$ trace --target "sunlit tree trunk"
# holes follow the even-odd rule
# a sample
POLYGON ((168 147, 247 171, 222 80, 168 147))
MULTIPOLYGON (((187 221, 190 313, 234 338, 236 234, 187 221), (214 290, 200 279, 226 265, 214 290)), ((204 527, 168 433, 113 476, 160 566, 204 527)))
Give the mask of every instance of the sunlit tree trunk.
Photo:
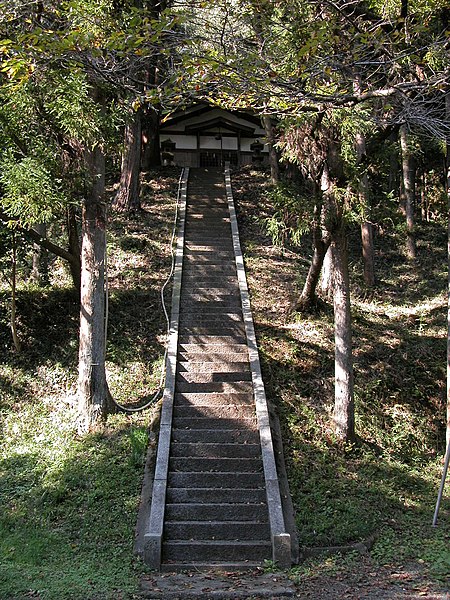
POLYGON ((111 400, 106 380, 105 361, 105 302, 104 291, 105 269, 106 219, 106 208, 104 195, 105 181, 105 162, 101 148, 97 145, 94 149, 85 151, 85 160, 92 184, 91 190, 86 196, 82 211, 81 296, 79 345, 79 370, 78 387, 79 431, 86 432, 93 428, 112 411, 111 400))
POLYGON ((335 397, 333 419, 336 436, 343 441, 352 442, 355 437, 354 400, 351 315, 347 246, 342 210, 338 205, 334 196, 334 183, 331 179, 327 166, 325 165, 321 185, 324 196, 324 203, 328 208, 327 222, 331 236, 331 244, 327 254, 329 254, 332 262, 332 279, 335 339, 335 397))
POLYGON ((126 124, 124 134, 124 147, 122 159, 121 176, 118 190, 113 205, 116 210, 123 211, 132 211, 140 209, 140 178, 141 156, 141 123, 142 113, 139 109, 134 115, 132 120, 126 124))
POLYGON ((416 260, 416 247, 414 227, 414 213, 415 191, 415 160, 413 155, 409 146, 408 134, 406 125, 400 126, 400 139, 402 154, 402 178, 406 218, 407 240, 407 258, 410 260, 416 260))
POLYGON ((325 255, 323 262, 320 281, 320 286, 321 294, 324 298, 331 299, 333 292, 333 266, 332 253, 329 247, 325 255))
POLYGON ((339 439, 349 442, 355 441, 354 394, 352 348, 352 336, 347 246, 344 230, 342 226, 334 235, 330 248, 333 260, 333 275, 334 291, 333 296, 335 335, 335 400, 333 418, 336 434, 339 439))
POLYGON ((325 228, 323 222, 325 218, 324 212, 325 207, 321 197, 319 200, 320 190, 318 185, 315 193, 317 200, 314 209, 313 228, 312 232, 313 240, 313 254, 310 267, 301 293, 293 309, 300 312, 307 312, 315 304, 317 299, 316 292, 325 256, 330 245, 331 239, 329 232, 325 228))

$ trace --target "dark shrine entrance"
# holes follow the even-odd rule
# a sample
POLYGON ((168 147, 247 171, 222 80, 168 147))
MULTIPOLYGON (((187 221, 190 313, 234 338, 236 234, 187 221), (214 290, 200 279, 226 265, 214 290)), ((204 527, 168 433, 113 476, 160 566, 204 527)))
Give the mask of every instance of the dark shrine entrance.
POLYGON ((223 151, 211 150, 204 150, 200 152, 200 167, 224 167, 226 162, 233 166, 238 166, 238 151, 221 150, 223 151))

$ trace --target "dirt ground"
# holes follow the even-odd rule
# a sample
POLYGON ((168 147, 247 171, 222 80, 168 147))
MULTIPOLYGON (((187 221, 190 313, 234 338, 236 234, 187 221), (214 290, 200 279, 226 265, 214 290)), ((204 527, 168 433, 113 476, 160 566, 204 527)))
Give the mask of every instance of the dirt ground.
POLYGON ((161 574, 147 576, 142 582, 142 597, 149 599, 180 600, 197 599, 207 600, 244 599, 260 600, 265 599, 276 600, 286 597, 319 600, 450 600, 450 590, 448 586, 440 586, 429 581, 421 565, 412 563, 399 568, 380 567, 375 565, 368 554, 362 557, 352 568, 340 569, 332 573, 288 575, 284 573, 267 573, 256 571, 247 574, 238 572, 161 574))

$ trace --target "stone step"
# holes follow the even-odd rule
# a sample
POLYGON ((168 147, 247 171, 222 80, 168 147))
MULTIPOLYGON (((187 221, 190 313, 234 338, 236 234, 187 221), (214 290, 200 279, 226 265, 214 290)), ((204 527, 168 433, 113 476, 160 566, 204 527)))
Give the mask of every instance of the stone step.
POLYGON ((188 286, 188 289, 211 288, 220 287, 232 290, 233 286, 237 286, 237 281, 236 276, 231 276, 227 275, 221 276, 219 274, 205 275, 196 275, 183 273, 182 282, 182 287, 188 286))
POLYGON ((213 237, 218 231, 222 236, 230 236, 231 232, 230 217, 225 217, 223 211, 220 213, 211 212, 209 209, 204 212, 203 218, 202 219, 198 213, 193 213, 189 214, 189 218, 186 219, 186 231, 197 231, 205 234, 206 237, 213 237))
MULTIPOLYGON (((215 314, 219 314, 221 312, 225 312, 231 309, 241 309, 241 302, 240 298, 233 298, 233 296, 224 296, 223 299, 203 299, 197 300, 189 298, 190 297, 181 298, 181 310, 185 313, 187 312, 193 314, 208 314, 208 312, 215 312, 215 314)), ((210 335, 216 335, 215 333, 210 335)))
POLYGON ((227 251, 223 252, 219 251, 219 252, 211 250, 193 250, 185 249, 184 254, 184 258, 191 260, 197 259, 201 262, 206 261, 213 259, 223 259, 230 260, 234 262, 235 258, 234 251, 227 251))
POLYGON ((187 205, 187 209, 190 209, 194 211, 212 210, 224 214, 228 214, 228 210, 227 202, 223 195, 211 194, 206 189, 203 192, 189 193, 189 197, 187 205))
POLYGON ((203 352, 178 352, 178 360, 181 362, 199 362, 203 361, 208 362, 224 362, 230 364, 244 362, 249 362, 248 352, 234 352, 226 351, 222 353, 218 352, 207 352, 206 350, 203 352))
POLYGON ((203 442, 204 443, 229 443, 234 442, 238 444, 259 443, 259 432, 256 428, 252 430, 244 429, 229 429, 225 428, 219 429, 194 429, 196 428, 186 429, 176 427, 172 429, 172 441, 184 443, 190 442, 195 443, 203 442))
MULTIPOLYGON (((183 291, 182 289, 181 297, 187 296, 191 294, 202 295, 210 295, 215 294, 219 296, 239 295, 239 287, 236 280, 233 284, 227 283, 229 284, 223 285, 218 283, 213 287, 207 285, 203 285, 200 281, 198 284, 187 279, 183 291)), ((235 312, 234 310, 229 312, 235 312)))
POLYGON ((250 372, 250 368, 248 360, 239 362, 235 361, 220 360, 212 361, 192 361, 194 360, 182 361, 179 359, 177 368, 179 373, 230 373, 228 372, 236 373, 241 372, 243 373, 250 372))
POLYGON ((270 539, 270 528, 268 523, 262 523, 257 521, 233 522, 215 520, 210 522, 187 521, 166 521, 164 528, 164 536, 166 540, 190 540, 194 541, 207 540, 255 540, 270 539))
POLYGON ((184 248, 185 252, 221 252, 232 252, 234 255, 234 246, 231 240, 222 241, 224 240, 209 241, 207 244, 204 240, 190 240, 185 238, 185 246, 184 248))
POLYGON ((196 300, 224 300, 228 297, 231 296, 231 297, 235 296, 239 297, 239 288, 237 287, 232 289, 224 287, 212 289, 210 288, 202 288, 190 286, 187 289, 181 290, 181 298, 185 299, 196 300))
POLYGON ((221 504, 250 503, 256 504, 260 503, 264 504, 266 501, 266 491, 261 488, 254 489, 250 488, 239 488, 235 489, 225 488, 180 488, 168 487, 165 500, 169 503, 204 503, 213 504, 217 503, 221 504))
POLYGON ((223 277, 221 276, 230 277, 236 277, 236 265, 227 263, 229 264, 213 264, 207 265, 189 264, 183 266, 183 275, 186 277, 194 276, 197 277, 203 276, 212 277, 223 277))
MULTIPOLYGON (((212 289, 207 287, 200 287, 191 285, 187 285, 185 289, 181 291, 181 300, 192 300, 196 302, 203 302, 207 301, 218 302, 222 302, 229 298, 240 300, 239 289, 237 285, 233 287, 221 287, 212 289)), ((235 310, 231 311, 231 315, 235 310)))
POLYGON ((192 325, 188 326, 180 326, 180 336, 196 336, 201 335, 222 336, 226 335, 231 337, 238 336, 242 338, 245 334, 245 328, 243 324, 235 324, 227 325, 219 323, 209 325, 199 326, 192 325))
POLYGON ((246 344, 246 338, 243 336, 223 335, 225 336, 200 334, 198 335, 181 335, 178 342, 183 345, 188 344, 193 344, 205 346, 213 346, 222 345, 226 347, 239 345, 241 346, 246 344))
POLYGON ((191 394, 187 393, 183 394, 177 393, 174 397, 174 406, 180 407, 183 406, 217 406, 240 405, 248 405, 254 407, 253 393, 229 393, 217 394, 213 393, 197 394, 191 394))
POLYGON ((163 561, 184 561, 188 556, 190 561, 225 561, 262 560, 271 558, 271 545, 270 541, 261 540, 260 542, 253 541, 218 541, 214 540, 196 541, 177 541, 163 542, 163 552, 162 550, 163 561))
POLYGON ((170 450, 172 457, 190 457, 223 458, 250 458, 261 457, 261 450, 259 444, 242 444, 230 442, 228 443, 210 443, 196 442, 190 443, 176 442, 172 442, 170 450))
MULTIPOLYGON (((207 304, 199 304, 195 309, 195 310, 191 308, 190 310, 181 303, 180 309, 181 311, 181 316, 188 315, 192 318, 209 319, 213 319, 220 320, 221 316, 224 311, 228 313, 234 311, 240 315, 242 311, 241 307, 236 305, 235 306, 226 308, 226 307, 221 308, 216 306, 212 306, 207 304)), ((201 343, 198 339, 195 343, 201 343)), ((219 343, 223 344, 223 340, 219 343)), ((208 341, 210 344, 211 342, 209 339, 208 341)))
POLYGON ((186 284, 181 292, 181 297, 187 297, 190 295, 196 295, 204 297, 211 297, 216 296, 221 299, 220 297, 234 295, 239 295, 239 286, 237 280, 232 284, 223 285, 219 284, 215 287, 207 286, 199 284, 198 285, 194 282, 190 282, 187 280, 186 284))
POLYGON ((234 248, 231 236, 231 229, 224 235, 214 235, 216 234, 207 235, 207 232, 203 232, 199 233, 192 232, 191 234, 187 231, 185 235, 185 244, 189 245, 191 244, 207 246, 210 246, 214 248, 218 248, 221 247, 234 250, 234 248))
POLYGON ((225 222, 230 223, 230 218, 229 213, 225 207, 225 203, 221 206, 214 206, 214 204, 210 207, 202 207, 190 204, 186 206, 187 210, 188 221, 193 222, 199 221, 203 223, 206 222, 214 223, 219 222, 225 222))
POLYGON ((230 419, 250 418, 256 415, 254 405, 248 404, 242 404, 230 405, 209 405, 179 406, 177 405, 173 407, 173 416, 176 418, 199 418, 230 419))
POLYGON ((173 487, 190 489, 191 488, 211 488, 234 489, 252 489, 259 488, 264 489, 264 476, 262 472, 257 473, 253 472, 249 473, 211 472, 169 472, 168 477, 168 486, 173 487))
POLYGON ((211 301, 215 302, 219 301, 222 302, 228 299, 236 299, 240 300, 237 290, 231 290, 228 288, 220 288, 212 291, 208 288, 189 287, 181 292, 181 299, 186 301, 190 300, 196 302, 200 302, 211 301))
POLYGON ((205 503, 167 503, 165 515, 167 521, 199 521, 201 522, 214 520, 227 521, 235 521, 239 522, 252 521, 263 523, 268 523, 268 513, 267 506, 263 503, 213 503, 209 504, 205 503))
POLYGON ((190 327, 207 327, 209 326, 216 327, 222 324, 225 327, 232 328, 243 327, 243 322, 238 313, 235 320, 229 316, 224 317, 217 313, 213 313, 209 314, 207 313, 201 315, 195 314, 185 318, 180 318, 179 329, 190 327))
MULTIPOLYGON (((211 315, 203 311, 203 314, 195 316, 203 318, 210 316, 214 317, 214 319, 204 322, 193 322, 192 317, 190 323, 186 324, 184 320, 180 322, 179 331, 186 335, 207 335, 224 337, 223 336, 245 335, 245 327, 243 321, 238 321, 219 319, 219 313, 211 313, 211 315), (219 331, 221 327, 223 331, 219 331)), ((206 302, 203 306, 210 307, 206 302)))
POLYGON ((172 471, 197 472, 208 472, 235 473, 237 472, 256 473, 263 470, 262 462, 261 458, 217 458, 195 457, 169 457, 169 469, 172 471))
POLYGON ((216 371, 214 372, 177 372, 176 381, 182 384, 186 383, 191 384, 221 383, 238 382, 249 382, 253 379, 250 371, 244 372, 236 372, 224 371, 220 372, 216 371))
POLYGON ((180 381, 176 383, 176 393, 236 393, 253 392, 253 385, 251 381, 229 382, 218 382, 192 383, 180 381))
POLYGON ((231 226, 230 222, 225 222, 218 219, 216 213, 215 220, 209 219, 209 222, 203 222, 197 218, 197 219, 186 219, 185 230, 187 232, 192 232, 196 234, 207 242, 212 239, 221 238, 229 242, 231 237, 231 226))
POLYGON ((222 343, 195 344, 179 342, 178 350, 181 354, 183 352, 190 353, 197 353, 201 352, 203 353, 222 354, 235 353, 248 355, 248 348, 246 344, 238 344, 234 342, 228 344, 222 343))

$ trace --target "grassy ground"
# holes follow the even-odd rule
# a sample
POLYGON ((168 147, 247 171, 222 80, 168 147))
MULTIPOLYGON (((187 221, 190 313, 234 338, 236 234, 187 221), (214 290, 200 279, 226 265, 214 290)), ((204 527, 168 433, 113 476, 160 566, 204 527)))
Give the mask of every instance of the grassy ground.
POLYGON ((450 505, 448 496, 441 509, 439 529, 433 530, 431 524, 445 449, 446 249, 445 228, 435 223, 419 227, 418 262, 414 269, 404 258, 400 238, 394 226, 376 238, 378 287, 370 297, 364 289, 357 229, 350 236, 354 341, 357 444, 344 450, 335 441, 330 425, 333 397, 333 318, 331 306, 325 305, 315 316, 289 315, 289 309, 306 275, 311 248, 307 237, 300 247, 283 251, 274 247, 261 226, 264 216, 270 213, 269 201, 262 201, 270 185, 262 174, 243 172, 234 180, 235 196, 239 209, 252 302, 268 395, 278 408, 283 426, 287 464, 301 544, 305 547, 346 545, 365 540, 373 546, 369 557, 337 557, 308 561, 293 572, 302 581, 332 573, 390 568, 401 569, 405 564, 414 565, 420 577, 413 585, 438 586, 448 581, 450 570, 450 505))
MULTIPOLYGON (((111 417, 103 430, 83 438, 77 437, 75 395, 77 372, 78 305, 76 296, 69 286, 64 266, 58 260, 50 265, 54 284, 45 290, 21 284, 18 299, 19 331, 24 350, 19 356, 13 352, 7 321, 9 292, 4 285, 0 294, 0 339, 3 350, 0 362, 0 422, 2 443, 0 453, 0 598, 18 600, 24 598, 94 600, 130 598, 137 589, 141 568, 139 562, 133 560, 132 549, 147 440, 146 430, 154 408, 134 417, 119 415, 111 417)), ((151 396, 158 384, 165 337, 165 324, 159 301, 159 289, 170 269, 169 244, 177 184, 177 172, 146 183, 144 190, 144 211, 131 217, 115 215, 109 229, 109 309, 108 374, 111 391, 120 403, 141 403, 151 396)))
MULTIPOLYGON (((307 271, 310 248, 307 238, 301 248, 283 251, 274 247, 261 226, 261 219, 270 212, 265 175, 244 171, 233 179, 268 396, 278 407, 284 432, 286 459, 302 547, 345 545, 370 540, 371 551, 363 556, 357 552, 310 559, 291 571, 302 595, 316 600, 338 598, 413 598, 442 591, 450 568, 448 487, 437 530, 430 527, 441 472, 444 437, 446 277, 445 230, 435 223, 420 228, 419 259, 415 270, 405 263, 396 227, 386 228, 377 239, 378 289, 369 298, 363 287, 356 231, 351 235, 354 334, 358 445, 343 450, 336 444, 329 424, 333 390, 333 315, 328 305, 312 317, 288 316, 288 309, 307 271)), ((67 283, 66 271, 57 260, 52 266, 53 286, 43 290, 22 285, 19 294, 19 331, 24 348, 21 355, 14 354, 7 324, 8 292, 4 286, 0 293, 0 342, 4 351, 0 359, 0 599, 8 600, 29 598, 86 600, 129 599, 136 595, 143 566, 131 556, 143 468, 147 426, 154 411, 136 417, 114 416, 101 432, 82 438, 76 436, 74 395, 76 382, 78 310, 77 300, 67 283)), ((150 397, 157 384, 164 343, 164 322, 159 306, 159 288, 169 270, 168 245, 177 180, 175 171, 152 180, 145 189, 144 213, 131 217, 115 216, 108 233, 110 302, 108 354, 109 383, 115 398, 123 403, 137 403, 150 397)))

